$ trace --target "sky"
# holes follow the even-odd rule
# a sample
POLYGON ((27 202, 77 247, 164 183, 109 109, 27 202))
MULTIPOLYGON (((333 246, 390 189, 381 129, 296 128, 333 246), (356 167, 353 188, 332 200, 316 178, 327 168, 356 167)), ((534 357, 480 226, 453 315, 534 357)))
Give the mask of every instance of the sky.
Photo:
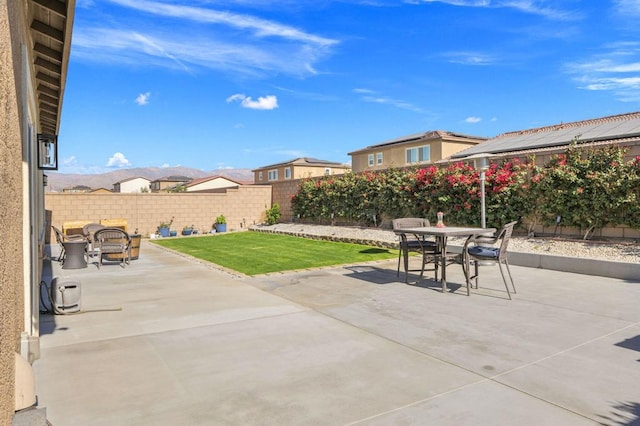
POLYGON ((214 172, 223 169, 261 167, 305 156, 350 164, 349 152, 407 135, 439 130, 493 138, 501 133, 640 110, 640 0, 173 0, 77 0, 71 51, 59 135, 59 173, 101 173, 123 168, 183 166, 214 172))

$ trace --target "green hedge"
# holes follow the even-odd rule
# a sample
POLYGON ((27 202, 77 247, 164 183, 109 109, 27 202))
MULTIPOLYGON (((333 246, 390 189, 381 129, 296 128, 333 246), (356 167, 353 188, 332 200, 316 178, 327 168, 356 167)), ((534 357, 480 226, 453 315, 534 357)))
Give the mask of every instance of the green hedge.
MULTIPOLYGON (((487 226, 499 227, 510 221, 526 218, 533 223, 548 225, 555 223, 557 216, 561 216, 563 225, 583 229, 586 237, 594 230, 606 226, 624 225, 640 229, 640 156, 624 162, 625 149, 617 147, 597 149, 579 149, 574 142, 564 153, 554 156, 545 166, 535 166, 533 157, 524 163, 514 159, 491 165, 485 176, 487 226)), ((385 218, 415 216, 435 219, 437 211, 445 212, 445 223, 452 225, 480 226, 480 187, 479 172, 464 163, 456 163, 442 168, 433 166, 409 169, 389 169, 378 172, 351 173, 301 181, 300 189, 292 198, 293 214, 298 217, 330 222, 344 220, 364 225, 377 225, 385 218)))

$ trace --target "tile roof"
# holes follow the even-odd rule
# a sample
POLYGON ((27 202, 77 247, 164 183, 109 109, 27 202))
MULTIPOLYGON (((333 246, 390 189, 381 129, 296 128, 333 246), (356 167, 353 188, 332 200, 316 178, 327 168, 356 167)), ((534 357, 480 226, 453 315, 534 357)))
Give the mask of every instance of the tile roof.
POLYGON ((489 153, 498 154, 563 146, 570 144, 574 139, 580 144, 589 143, 619 141, 640 136, 640 111, 631 113, 622 114, 568 123, 560 123, 555 125, 504 133, 488 140, 485 142, 452 155, 453 159, 460 158, 479 153, 489 153))
POLYGON ((412 134, 385 141, 381 143, 368 146, 364 148, 348 153, 350 155, 361 152, 377 148, 385 147, 387 146, 411 142, 419 140, 439 139, 452 138, 459 138, 472 139, 480 141, 486 141, 486 137, 475 136, 452 132, 439 130, 431 131, 412 134))
POLYGON ((191 180, 190 182, 186 184, 187 187, 191 187, 202 183, 218 179, 223 179, 230 182, 240 185, 241 185, 241 183, 233 179, 220 175, 215 175, 213 176, 204 177, 200 178, 191 180))
POLYGON ((312 166, 319 167, 323 166, 332 167, 349 167, 349 165, 341 163, 307 157, 300 157, 292 160, 287 161, 266 166, 263 166, 253 170, 252 171, 260 170, 270 168, 275 168, 288 165, 305 166, 312 166))

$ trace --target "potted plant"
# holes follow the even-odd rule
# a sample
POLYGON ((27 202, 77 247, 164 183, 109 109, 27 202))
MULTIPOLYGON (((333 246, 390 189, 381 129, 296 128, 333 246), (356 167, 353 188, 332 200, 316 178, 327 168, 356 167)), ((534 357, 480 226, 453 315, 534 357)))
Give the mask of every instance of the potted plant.
POLYGON ((173 222, 174 218, 172 217, 170 221, 166 222, 161 222, 157 229, 157 233, 161 235, 163 237, 169 237, 170 235, 170 228, 173 222))
POLYGON ((227 225, 226 219, 224 215, 220 215, 216 217, 214 224, 214 226, 217 232, 226 232, 227 227, 226 223, 227 225))
POLYGON ((192 234, 194 230, 194 226, 192 225, 188 226, 185 226, 182 230, 181 234, 187 236, 185 235, 190 235, 192 234))

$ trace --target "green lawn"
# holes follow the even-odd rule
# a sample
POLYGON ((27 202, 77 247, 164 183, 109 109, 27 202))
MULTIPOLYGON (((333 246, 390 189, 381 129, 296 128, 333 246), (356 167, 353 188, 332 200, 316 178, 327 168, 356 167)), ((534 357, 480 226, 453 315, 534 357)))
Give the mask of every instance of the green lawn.
POLYGON ((166 238, 151 241, 157 244, 248 275, 255 275, 273 272, 311 268, 372 261, 397 257, 399 253, 395 250, 356 244, 315 240, 292 236, 254 232, 236 232, 208 236, 181 238, 166 238))

